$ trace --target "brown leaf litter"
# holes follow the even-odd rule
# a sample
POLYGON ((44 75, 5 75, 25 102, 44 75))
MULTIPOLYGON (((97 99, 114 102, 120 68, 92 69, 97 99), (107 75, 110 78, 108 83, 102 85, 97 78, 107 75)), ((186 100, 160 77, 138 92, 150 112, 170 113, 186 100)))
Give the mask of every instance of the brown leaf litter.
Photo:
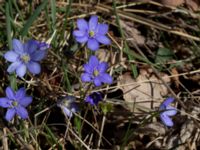
MULTIPOLYGON (((140 74, 135 80, 131 77, 130 73, 126 73, 119 77, 118 85, 125 85, 120 87, 124 94, 123 97, 124 99, 127 103, 129 109, 133 112, 137 112, 142 110, 145 111, 153 109, 159 106, 163 99, 163 96, 166 96, 168 93, 168 91, 164 84, 151 72, 151 70, 148 71, 144 70, 140 70, 140 74)), ((160 75, 164 80, 167 84, 170 84, 170 79, 169 79, 167 74, 161 73, 160 74, 160 75)))

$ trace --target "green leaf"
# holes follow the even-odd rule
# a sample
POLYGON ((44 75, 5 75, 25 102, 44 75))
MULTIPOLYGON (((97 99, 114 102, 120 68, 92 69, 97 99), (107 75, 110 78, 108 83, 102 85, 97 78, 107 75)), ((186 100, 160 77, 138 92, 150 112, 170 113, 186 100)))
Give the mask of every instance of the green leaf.
POLYGON ((99 105, 101 109, 105 116, 108 112, 111 112, 113 108, 112 104, 108 103, 99 103, 99 105))
POLYGON ((172 59, 173 59, 174 54, 170 49, 166 48, 159 48, 156 55, 155 62, 158 63, 159 63, 163 64, 172 59))
POLYGON ((33 23, 44 8, 47 4, 48 2, 48 0, 44 0, 40 6, 38 6, 38 8, 34 11, 32 16, 30 16, 30 17, 25 24, 23 30, 22 28, 21 34, 22 36, 26 36, 30 27, 33 23))

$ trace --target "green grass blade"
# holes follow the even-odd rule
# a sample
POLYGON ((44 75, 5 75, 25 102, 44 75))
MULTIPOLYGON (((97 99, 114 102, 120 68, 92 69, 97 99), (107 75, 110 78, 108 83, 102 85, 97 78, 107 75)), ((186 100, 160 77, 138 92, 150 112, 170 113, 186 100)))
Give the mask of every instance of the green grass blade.
POLYGON ((65 88, 66 88, 68 92, 72 92, 72 89, 71 84, 69 79, 68 70, 67 72, 68 65, 64 64, 63 63, 62 67, 64 74, 64 82, 65 88))
POLYGON ((49 142, 52 146, 52 148, 54 144, 56 144, 58 149, 62 149, 62 147, 59 143, 58 140, 55 135, 53 131, 52 133, 52 131, 45 123, 44 127, 47 133, 45 134, 48 139, 49 142))
POLYGON ((41 12, 47 4, 48 2, 48 0, 44 0, 40 6, 38 6, 38 8, 34 11, 32 16, 30 16, 30 17, 25 24, 23 30, 22 28, 21 34, 22 36, 26 36, 30 27, 32 24, 36 19, 41 12))
POLYGON ((11 86, 13 90, 17 90, 18 89, 17 86, 16 75, 15 74, 11 74, 10 76, 9 74, 9 78, 10 86, 11 86))
POLYGON ((6 25, 7 37, 9 49, 12 49, 12 45, 11 30, 11 26, 10 17, 9 4, 10 3, 6 2, 6 25))
MULTIPOLYGON (((134 56, 133 58, 130 54, 129 56, 129 51, 130 51, 129 47, 125 39, 125 38, 121 25, 119 20, 120 20, 119 16, 118 16, 116 8, 116 4, 115 0, 113 0, 113 5, 114 11, 116 18, 116 22, 119 27, 119 29, 121 36, 124 41, 124 46, 125 46, 123 50, 125 52, 128 54, 128 59, 130 60, 134 60, 134 56)), ((138 73, 136 65, 131 64, 131 67, 134 78, 136 78, 138 75, 138 73)))
POLYGON ((56 4, 55 0, 51 0, 51 14, 52 24, 52 28, 53 30, 56 29, 56 4))
POLYGON ((24 20, 21 12, 16 1, 17 0, 14 0, 12 1, 15 8, 19 14, 19 17, 22 21, 24 24, 24 20))
POLYGON ((10 17, 13 18, 14 18, 13 14, 12 1, 13 0, 9 0, 8 3, 9 3, 9 7, 10 17))
POLYGON ((65 18, 63 27, 62 32, 64 37, 64 35, 67 25, 67 19, 70 13, 71 7, 71 3, 72 5, 73 0, 69 0, 69 5, 66 5, 65 17, 63 18, 65 18))

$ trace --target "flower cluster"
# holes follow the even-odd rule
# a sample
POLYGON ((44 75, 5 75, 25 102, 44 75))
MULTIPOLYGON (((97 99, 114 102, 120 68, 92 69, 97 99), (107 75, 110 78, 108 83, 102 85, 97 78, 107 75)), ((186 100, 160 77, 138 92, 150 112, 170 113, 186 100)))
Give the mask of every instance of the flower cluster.
POLYGON ((16 114, 22 118, 23 119, 29 118, 28 117, 28 113, 25 107, 27 107, 32 101, 32 97, 26 95, 26 93, 25 88, 21 88, 17 91, 15 93, 11 87, 7 87, 5 93, 6 91, 6 97, 0 98, 0 106, 8 109, 6 113, 5 118, 7 121, 11 121, 13 118, 15 114, 16 114))
MULTIPOLYGON (((86 43, 87 41, 87 46, 90 50, 95 51, 99 49, 99 43, 107 45, 109 45, 111 42, 109 38, 106 35, 108 31, 108 25, 103 23, 98 23, 98 16, 94 15, 92 16, 91 16, 88 22, 84 19, 78 19, 77 22, 77 27, 78 29, 73 31, 73 34, 77 42, 82 43, 86 43)), ((82 82, 88 82, 93 83, 96 87, 100 86, 104 83, 105 84, 112 84, 113 80, 111 76, 106 72, 108 68, 108 64, 105 62, 100 62, 96 56, 92 55, 89 59, 89 62, 83 65, 84 69, 85 72, 81 75, 81 78, 82 82)), ((100 93, 96 92, 95 92, 90 95, 89 95, 85 98, 85 102, 89 102, 92 106, 97 105, 100 100, 102 100, 102 97, 100 93)))
MULTIPOLYGON (((9 62, 11 62, 7 70, 8 73, 13 73, 15 72, 18 77, 23 78, 27 72, 27 70, 34 75, 41 73, 41 67, 39 62, 46 56, 47 52, 46 50, 51 46, 45 42, 41 42, 34 40, 30 40, 25 43, 23 43, 17 39, 12 39, 12 50, 10 50, 4 54, 4 58, 9 62)), ((96 15, 92 15, 88 22, 84 19, 77 19, 77 27, 78 29, 73 32, 73 34, 77 42, 82 43, 86 43, 87 41, 87 46, 90 50, 95 51, 99 49, 99 45, 102 44, 108 45, 111 43, 110 39, 106 35, 108 31, 108 25, 103 23, 98 23, 98 18, 96 15)), ((28 118, 28 113, 26 108, 32 101, 32 97, 26 95, 25 88, 21 88, 16 92, 10 87, 6 87, 6 97, 0 98, 0 107, 7 108, 7 112, 4 118, 8 121, 11 121, 16 113, 20 118, 24 119, 28 118)), ((89 82, 93 83, 97 87, 103 84, 112 84, 113 80, 111 76, 107 73, 108 65, 106 62, 100 62, 96 56, 92 55, 89 59, 88 63, 84 64, 84 72, 81 76, 82 82, 89 82)), ((61 100, 56 105, 61 108, 64 114, 70 118, 72 117, 74 113, 78 111, 78 108, 75 101, 75 97, 71 96, 67 96, 61 100)), ((89 95, 85 98, 85 101, 93 106, 98 104, 98 102, 102 100, 102 94, 96 92, 89 95)))
MULTIPOLYGON (((7 70, 10 73, 16 72, 17 76, 21 77, 22 78, 26 73, 27 69, 33 74, 39 74, 41 71, 41 67, 39 63, 46 55, 47 51, 46 51, 50 46, 50 45, 44 42, 40 42, 35 40, 30 40, 24 44, 20 41, 16 39, 12 39, 12 45, 13 49, 9 51, 4 54, 4 58, 11 63, 7 70)), ((0 98, 0 107, 7 108, 7 112, 6 113, 5 118, 7 121, 11 121, 15 115, 16 113, 20 118, 24 119, 28 119, 28 113, 26 109, 26 108, 32 101, 32 97, 26 95, 26 91, 24 87, 19 89, 15 92, 11 87, 7 87, 5 93, 6 91, 6 97, 0 98)))
POLYGON ((95 51, 99 49, 99 43, 106 44, 104 45, 109 45, 111 43, 109 38, 106 35, 108 31, 108 25, 106 24, 102 24, 98 23, 98 16, 94 15, 92 15, 88 23, 85 19, 79 19, 77 20, 77 24, 78 30, 75 30, 73 33, 74 36, 77 42, 82 43, 86 43, 87 41, 87 46, 90 50, 95 51))
POLYGON ((159 111, 161 111, 160 116, 160 118, 165 125, 171 127, 174 125, 171 118, 170 117, 170 116, 174 116, 177 112, 176 108, 175 108, 171 106, 170 107, 170 102, 171 104, 174 100, 174 98, 172 97, 170 97, 166 99, 160 106, 159 111))
POLYGON ((41 67, 39 63, 38 62, 42 60, 45 56, 46 54, 46 50, 49 46, 45 43, 41 43, 37 41, 33 40, 29 40, 28 42, 24 44, 19 41, 20 40, 14 39, 12 41, 13 50, 11 50, 5 53, 4 58, 8 61, 12 63, 8 68, 7 71, 10 73, 16 71, 16 73, 19 77, 23 77, 26 73, 27 69, 33 74, 39 74, 41 71, 41 67))

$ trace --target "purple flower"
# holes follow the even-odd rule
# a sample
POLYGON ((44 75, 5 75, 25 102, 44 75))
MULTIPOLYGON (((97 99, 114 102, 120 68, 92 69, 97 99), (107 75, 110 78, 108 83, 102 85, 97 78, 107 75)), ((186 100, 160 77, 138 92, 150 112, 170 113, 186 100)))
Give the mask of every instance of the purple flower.
POLYGON ((5 93, 6 91, 6 97, 0 98, 0 106, 8 109, 6 113, 5 118, 7 121, 11 121, 15 114, 16 114, 22 118, 23 119, 29 118, 28 117, 28 113, 25 107, 27 107, 32 101, 32 97, 26 95, 26 93, 25 88, 20 88, 18 91, 14 92, 11 87, 7 87, 5 93))
POLYGON ((38 49, 41 50, 46 50, 50 48, 50 45, 45 42, 42 42, 36 41, 38 45, 38 49))
POLYGON ((19 41, 20 40, 14 39, 12 41, 13 50, 11 50, 5 53, 4 56, 4 58, 8 61, 13 63, 8 67, 7 71, 10 73, 16 71, 16 73, 19 77, 23 77, 25 75, 27 68, 33 74, 39 74, 41 71, 41 67, 38 61, 41 61, 46 55, 46 50, 42 50, 47 47, 47 44, 45 48, 43 47, 45 46, 40 46, 40 42, 39 44, 38 41, 33 40, 29 40, 28 42, 24 44, 19 41))
POLYGON ((177 112, 176 108, 175 108, 171 106, 170 107, 170 102, 171 104, 174 100, 174 98, 172 97, 170 97, 166 99, 160 106, 159 110, 163 112, 160 113, 160 118, 165 125, 171 127, 173 126, 173 123, 171 118, 170 117, 170 116, 174 116, 177 112))
POLYGON ((82 83, 83 82, 94 82, 95 86, 101 86, 103 82, 104 83, 111 84, 113 81, 112 77, 107 73, 106 74, 107 67, 108 69, 108 64, 105 62, 99 62, 99 61, 96 56, 90 56, 89 61, 89 63, 85 64, 84 65, 85 74, 84 72, 81 76, 82 83))
POLYGON ((108 25, 106 24, 102 24, 98 23, 98 16, 94 15, 92 15, 88 23, 85 19, 79 19, 77 20, 77 24, 78 30, 75 30, 73 33, 77 42, 82 43, 88 42, 87 43, 87 47, 93 51, 95 51, 99 49, 99 43, 106 44, 104 45, 109 45, 111 43, 109 38, 106 35, 106 34, 108 31, 108 25))
POLYGON ((98 105, 99 101, 103 100, 102 99, 102 97, 101 93, 97 92, 96 92, 92 93, 92 94, 87 96, 85 100, 85 102, 90 103, 92 106, 97 105, 98 105))
POLYGON ((70 118, 74 115, 72 114, 78 111, 78 107, 76 103, 75 102, 76 98, 73 96, 67 96, 58 101, 57 106, 60 107, 65 115, 66 116, 68 116, 70 118))

